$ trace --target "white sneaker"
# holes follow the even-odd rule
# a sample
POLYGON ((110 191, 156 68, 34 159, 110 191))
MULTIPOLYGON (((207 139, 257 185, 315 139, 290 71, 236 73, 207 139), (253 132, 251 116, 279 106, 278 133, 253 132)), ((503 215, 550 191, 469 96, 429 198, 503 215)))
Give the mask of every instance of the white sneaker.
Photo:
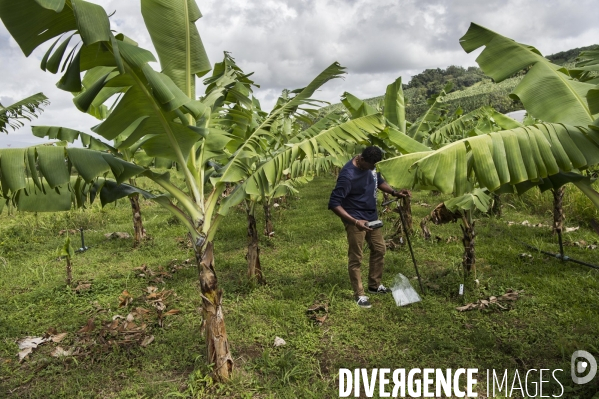
POLYGON ((369 287, 368 290, 369 293, 378 294, 383 294, 390 293, 393 291, 382 284, 381 283, 377 289, 373 289, 369 287))
POLYGON ((358 300, 357 301, 357 305, 363 308, 368 309, 366 308, 371 308, 372 306, 368 299, 370 299, 366 296, 359 296, 358 300))

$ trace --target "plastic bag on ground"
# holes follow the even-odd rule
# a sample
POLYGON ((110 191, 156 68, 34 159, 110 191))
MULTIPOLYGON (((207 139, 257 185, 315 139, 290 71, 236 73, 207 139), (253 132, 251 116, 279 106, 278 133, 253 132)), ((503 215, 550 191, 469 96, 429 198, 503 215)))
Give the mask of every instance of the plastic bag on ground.
POLYGON ((413 303, 421 301, 421 298, 409 282, 408 278, 401 274, 398 274, 395 278, 394 284, 391 288, 393 297, 398 307, 399 306, 404 306, 413 303))

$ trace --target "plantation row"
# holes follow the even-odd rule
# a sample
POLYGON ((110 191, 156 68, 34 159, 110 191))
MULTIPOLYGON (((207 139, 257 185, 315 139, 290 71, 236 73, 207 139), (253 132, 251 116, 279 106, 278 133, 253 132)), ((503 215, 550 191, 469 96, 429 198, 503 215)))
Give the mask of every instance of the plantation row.
MULTIPOLYGON (((348 93, 342 95, 343 110, 330 112, 320 117, 313 95, 323 84, 344 74, 345 68, 334 62, 300 90, 284 90, 272 111, 263 111, 253 94, 255 84, 228 53, 212 68, 194 23, 202 16, 195 2, 160 4, 151 0, 141 2, 142 15, 159 59, 125 35, 112 32, 108 15, 102 7, 82 0, 20 1, 1 0, 0 17, 26 56, 41 47, 46 50, 41 69, 53 73, 64 71, 57 87, 74 94, 74 107, 103 121, 92 130, 106 141, 100 141, 84 133, 56 126, 35 126, 35 135, 70 143, 80 138, 87 148, 56 145, 0 150, 3 202, 28 212, 57 212, 85 206, 98 199, 103 206, 126 197, 130 201, 136 244, 142 241, 145 233, 140 199, 154 202, 185 228, 199 276, 202 323, 206 349, 205 362, 211 366, 215 380, 230 380, 235 365, 225 325, 226 304, 217 271, 218 233, 232 212, 242 206, 246 214, 248 242, 246 257, 249 281, 263 283, 256 213, 260 208, 266 219, 265 236, 273 236, 271 217, 274 200, 294 193, 317 175, 336 170, 364 148, 375 144, 384 151, 384 159, 376 165, 388 184, 398 189, 435 190, 452 197, 434 208, 420 227, 425 231, 427 221, 440 224, 461 220, 464 273, 469 276, 476 268, 474 212, 496 208, 502 194, 521 194, 529 190, 552 190, 554 197, 554 231, 561 236, 563 229, 563 186, 571 182, 599 208, 599 195, 592 186, 593 170, 599 162, 599 96, 595 96, 597 80, 594 70, 599 62, 599 50, 585 51, 571 68, 560 68, 531 48, 473 23, 459 42, 467 53, 485 47, 477 60, 483 72, 497 82, 514 85, 511 95, 520 101, 530 116, 520 123, 488 105, 452 112, 447 99, 451 84, 429 99, 426 108, 410 121, 401 78, 389 84, 382 100, 375 106, 348 93), (197 77, 204 77, 205 94, 197 99, 195 88, 197 77), (153 183, 152 191, 140 184, 145 178, 153 183), (166 173, 159 167, 175 164, 176 169, 166 173), (525 77, 508 79, 526 68, 525 77), (25 14, 34 23, 22 25, 25 14), (150 64, 159 61, 158 71, 150 64)), ((39 94, 3 110, 4 129, 32 116, 47 100, 39 94)), ((471 87, 471 92, 496 94, 502 83, 487 91, 485 84, 471 87)), ((69 262, 74 255, 67 241, 62 252, 69 262)), ((408 217, 412 213, 409 199, 405 198, 401 207, 408 217)))

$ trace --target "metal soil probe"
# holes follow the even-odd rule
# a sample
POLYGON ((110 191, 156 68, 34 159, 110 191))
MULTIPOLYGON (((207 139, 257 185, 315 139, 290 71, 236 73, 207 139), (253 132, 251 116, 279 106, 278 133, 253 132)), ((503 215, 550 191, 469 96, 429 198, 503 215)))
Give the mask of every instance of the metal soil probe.
POLYGON ((382 203, 382 206, 385 206, 394 201, 397 201, 397 206, 399 210, 398 214, 399 213, 403 229, 405 233, 408 245, 413 262, 421 290, 423 296, 425 292, 423 287, 415 258, 411 244, 410 238, 409 237, 409 233, 407 229, 403 215, 400 208, 399 199, 395 200, 396 199, 392 199, 382 203))

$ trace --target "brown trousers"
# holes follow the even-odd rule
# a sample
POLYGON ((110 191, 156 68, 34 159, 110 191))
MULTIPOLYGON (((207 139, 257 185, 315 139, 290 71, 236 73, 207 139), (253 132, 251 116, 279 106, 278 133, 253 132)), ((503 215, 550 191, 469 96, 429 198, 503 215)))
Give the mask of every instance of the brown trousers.
POLYGON ((356 226, 349 224, 345 224, 346 233, 349 246, 348 253, 348 267, 349 275, 353 291, 356 298, 365 294, 361 277, 361 264, 363 253, 363 247, 365 238, 370 248, 369 268, 368 287, 375 289, 380 285, 383 271, 384 259, 386 248, 382 233, 382 229, 376 229, 372 231, 360 231, 356 226))

